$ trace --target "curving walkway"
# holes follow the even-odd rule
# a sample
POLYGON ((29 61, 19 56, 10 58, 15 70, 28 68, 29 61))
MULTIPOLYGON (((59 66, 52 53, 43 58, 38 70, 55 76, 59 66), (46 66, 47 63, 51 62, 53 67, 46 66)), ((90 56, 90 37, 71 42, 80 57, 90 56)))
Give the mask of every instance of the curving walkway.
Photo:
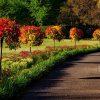
POLYGON ((28 91, 24 93, 23 94, 20 100, 100 100, 100 53, 93 53, 91 54, 87 54, 89 55, 82 57, 78 57, 80 58, 79 60, 75 59, 74 61, 70 61, 70 60, 63 65, 59 66, 58 66, 47 76, 44 79, 30 87, 28 91))

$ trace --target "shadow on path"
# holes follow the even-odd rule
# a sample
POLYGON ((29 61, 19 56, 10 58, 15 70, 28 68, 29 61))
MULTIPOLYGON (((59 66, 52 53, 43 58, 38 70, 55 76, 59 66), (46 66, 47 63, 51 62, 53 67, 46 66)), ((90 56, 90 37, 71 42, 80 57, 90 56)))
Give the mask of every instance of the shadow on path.
POLYGON ((35 82, 33 80, 24 91, 25 92, 22 92, 20 96, 17 96, 15 100, 33 100, 33 99, 34 98, 34 100, 38 100, 42 100, 41 95, 39 98, 39 94, 43 92, 35 92, 38 91, 45 90, 51 87, 52 87, 56 86, 57 82, 62 81, 63 81, 62 78, 65 74, 66 74, 67 77, 69 74, 70 73, 64 73, 64 70, 67 70, 67 68, 71 67, 75 64, 72 64, 72 61, 76 61, 81 59, 85 56, 82 55, 82 56, 73 57, 73 59, 66 59, 67 63, 66 61, 63 65, 55 66, 53 70, 52 70, 46 75, 44 76, 39 80, 35 82), (27 95, 25 99, 20 99, 23 98, 23 95, 27 95), (30 97, 34 97, 32 98, 30 97))
MULTIPOLYGON (((49 73, 49 74, 42 77, 41 80, 39 80, 35 82, 34 81, 29 84, 28 86, 21 95, 22 96, 20 96, 15 100, 42 100, 47 100, 46 98, 44 99, 44 96, 41 95, 41 93, 48 93, 48 91, 44 91, 44 90, 48 90, 48 88, 55 87, 59 81, 62 82, 63 82, 63 81, 62 77, 66 75, 67 76, 68 76, 71 74, 67 72, 63 72, 66 70, 68 69, 66 68, 73 67, 74 64, 77 63, 87 63, 85 64, 89 63, 87 64, 91 63, 96 64, 100 64, 100 62, 87 62, 83 61, 83 62, 77 60, 81 60, 85 57, 83 56, 76 56, 78 57, 74 57, 71 59, 66 59, 67 63, 66 61, 63 65, 55 66, 55 68, 50 72, 49 73), (77 61, 73 63, 72 62, 72 61, 77 61), (24 95, 24 99, 23 97, 24 95)), ((100 77, 85 77, 83 78, 79 78, 82 79, 100 79, 100 77)), ((58 99, 56 98, 58 97, 54 96, 52 97, 51 95, 50 97, 47 97, 48 98, 50 99, 49 100, 55 100, 54 98, 58 99)), ((94 54, 92 55, 89 56, 99 56, 94 54)), ((61 98, 64 99, 67 97, 65 96, 63 97, 61 98)), ((60 100, 59 98, 58 100, 60 100)))
POLYGON ((85 77, 83 78, 78 78, 81 79, 100 79, 100 77, 85 77))

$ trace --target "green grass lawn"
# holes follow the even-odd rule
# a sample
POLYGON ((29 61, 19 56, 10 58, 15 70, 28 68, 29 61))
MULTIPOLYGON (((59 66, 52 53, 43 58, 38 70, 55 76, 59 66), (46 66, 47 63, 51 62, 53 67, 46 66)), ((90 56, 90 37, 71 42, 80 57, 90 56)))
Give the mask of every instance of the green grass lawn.
MULTIPOLYGON (((21 48, 19 48, 16 50, 9 50, 9 48, 6 48, 6 45, 3 46, 3 55, 7 55, 10 54, 8 55, 13 54, 17 54, 22 51, 29 51, 29 46, 24 44, 25 45, 21 45, 21 48)), ((37 47, 35 46, 32 47, 33 52, 35 50, 45 50, 46 46, 50 46, 53 47, 54 45, 54 43, 52 39, 45 39, 42 45, 37 47)), ((99 42, 98 41, 90 40, 81 40, 77 42, 77 45, 91 45, 95 46, 99 45, 99 42)), ((56 41, 56 46, 74 46, 74 41, 73 41, 69 39, 65 39, 60 42, 56 41)))

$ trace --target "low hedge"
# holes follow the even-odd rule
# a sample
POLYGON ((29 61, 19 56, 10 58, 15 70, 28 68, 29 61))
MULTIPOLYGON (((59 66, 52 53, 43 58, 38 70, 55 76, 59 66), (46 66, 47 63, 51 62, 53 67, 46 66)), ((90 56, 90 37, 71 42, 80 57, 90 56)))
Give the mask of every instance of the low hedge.
POLYGON ((60 52, 56 55, 55 56, 51 56, 48 60, 44 61, 41 62, 29 69, 25 69, 20 72, 21 73, 13 77, 9 77, 7 80, 6 79, 4 83, 0 85, 0 100, 5 100, 6 98, 6 100, 11 97, 13 97, 16 95, 14 94, 19 94, 19 91, 23 90, 23 88, 24 88, 33 80, 39 79, 42 76, 53 68, 57 65, 61 64, 67 60, 65 59, 72 58, 74 56, 86 54, 94 52, 100 51, 100 48, 98 47, 94 47, 96 48, 79 49, 72 50, 70 51, 66 51, 66 50, 62 52, 60 52))

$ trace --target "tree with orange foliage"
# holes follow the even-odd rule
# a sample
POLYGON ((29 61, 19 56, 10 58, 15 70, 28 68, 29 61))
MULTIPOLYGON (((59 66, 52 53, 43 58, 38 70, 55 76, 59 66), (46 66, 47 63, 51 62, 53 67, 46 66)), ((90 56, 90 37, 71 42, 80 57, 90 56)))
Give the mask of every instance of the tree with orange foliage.
POLYGON ((100 28, 98 29, 96 29, 93 34, 94 39, 98 40, 100 44, 100 28))
POLYGON ((20 42, 27 44, 31 45, 30 46, 30 54, 32 50, 31 49, 32 45, 36 46, 40 46, 38 45, 42 44, 44 36, 44 33, 41 32, 41 28, 40 27, 32 26, 22 26, 20 29, 20 37, 19 38, 20 42))
POLYGON ((55 48, 55 40, 59 41, 59 42, 66 37, 64 33, 62 31, 62 27, 60 26, 51 26, 47 27, 47 29, 45 31, 46 37, 54 40, 54 50, 55 48))
POLYGON ((82 30, 75 27, 74 27, 70 29, 70 38, 75 41, 75 48, 76 46, 76 41, 77 41, 84 37, 84 34, 82 30))

